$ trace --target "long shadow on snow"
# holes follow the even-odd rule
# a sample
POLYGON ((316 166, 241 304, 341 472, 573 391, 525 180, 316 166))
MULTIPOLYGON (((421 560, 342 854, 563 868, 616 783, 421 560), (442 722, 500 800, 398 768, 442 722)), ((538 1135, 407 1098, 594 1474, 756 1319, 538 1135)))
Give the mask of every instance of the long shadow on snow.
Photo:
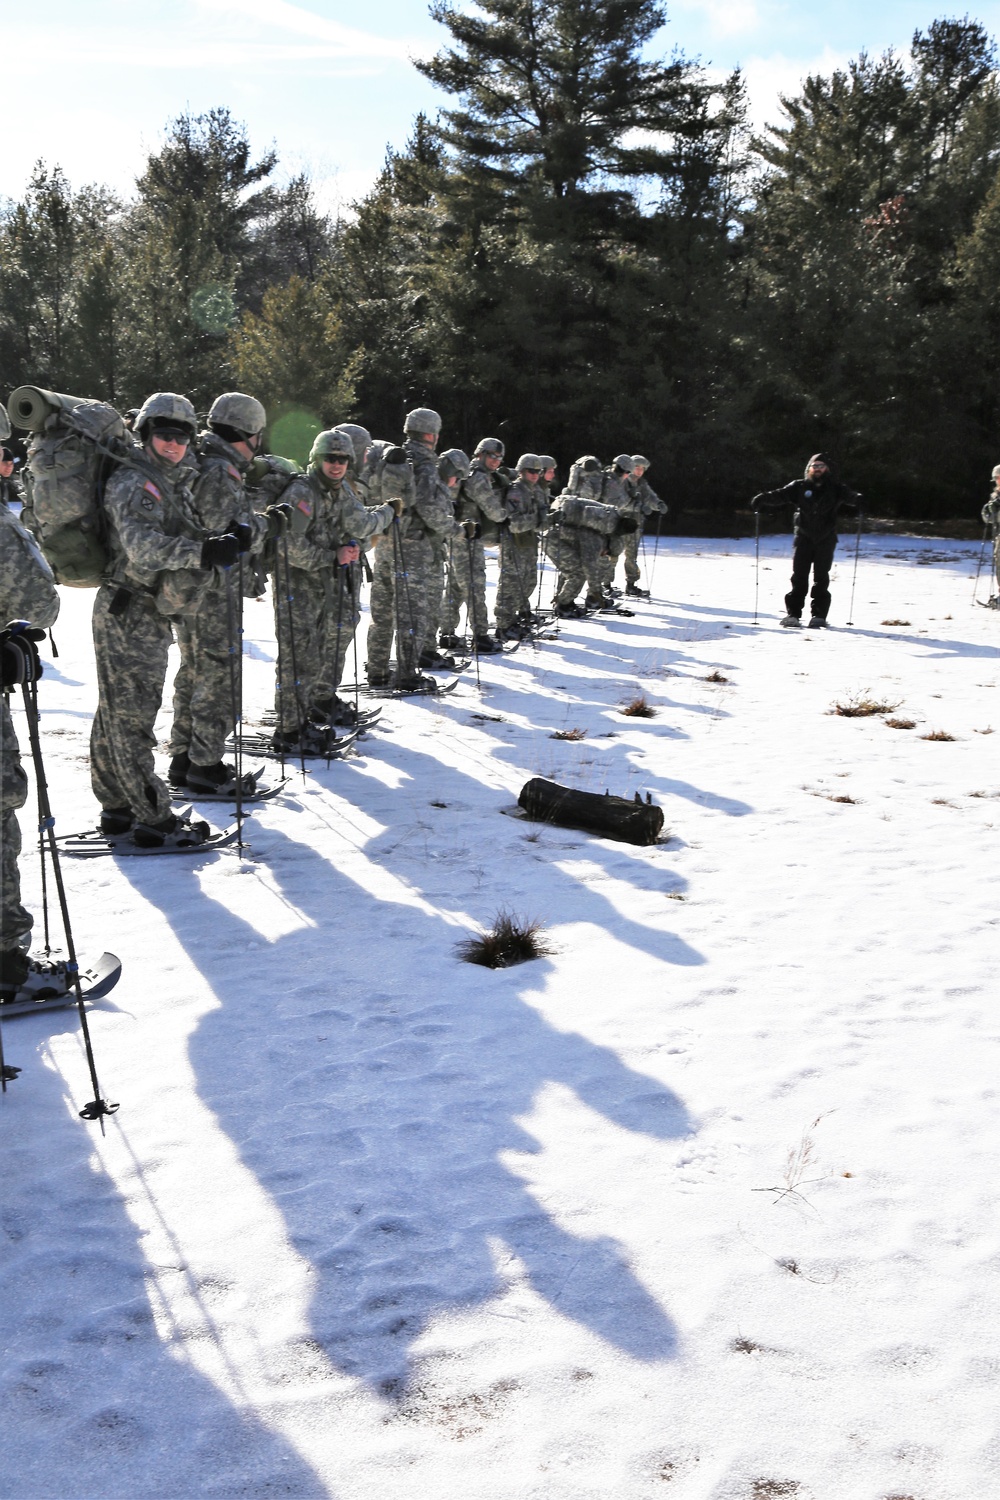
MULTIPOLYGON (((329 1499, 330 1491, 290 1445, 231 1404, 212 1382, 184 1361, 181 1338, 165 1343, 156 1330, 147 1286, 150 1272, 127 1209, 115 1185, 93 1161, 93 1131, 75 1115, 89 1095, 83 1056, 73 1059, 68 1102, 60 1075, 43 1064, 44 1037, 78 1029, 72 1012, 48 1012, 43 1016, 14 1018, 3 1027, 7 1060, 24 1068, 0 1109, 4 1181, 0 1223, 4 1246, 0 1267, 0 1401, 5 1414, 2 1493, 39 1500, 65 1500, 65 1496, 167 1497, 203 1495, 261 1497, 276 1494, 329 1499)), ((127 1133, 128 1101, 107 1129, 127 1133)), ((189 1275, 178 1256, 177 1280, 189 1275)), ((113 1079, 102 1079, 114 1097, 113 1079)))
MULTIPOLYGON (((564 675, 575 689, 586 685, 617 684, 623 691, 616 702, 593 696, 584 696, 578 692, 570 693, 568 683, 560 683, 560 688, 566 690, 566 696, 555 699, 541 692, 546 715, 555 707, 569 712, 575 705, 602 709, 606 714, 615 712, 624 696, 642 691, 655 694, 658 700, 655 706, 700 716, 729 718, 729 712, 708 705, 678 702, 662 696, 664 689, 649 686, 650 679, 656 681, 656 674, 647 671, 641 687, 634 682, 625 682, 626 677, 643 677, 642 668, 620 657, 611 658, 614 667, 599 672, 579 649, 566 648, 561 654, 559 662, 549 666, 529 658, 519 663, 516 657, 504 666, 505 676, 513 672, 512 681, 503 685, 490 685, 491 702, 504 691, 511 693, 514 707, 524 692, 524 683, 531 683, 528 693, 539 695, 539 677, 564 675), (563 668, 575 664, 587 669, 581 676, 563 668)), ((670 729, 671 735, 687 737, 682 730, 670 729)), ((541 723, 537 727, 553 729, 561 726, 541 723)), ((662 732, 668 727, 661 724, 658 728, 662 732)), ((591 652, 595 657, 607 654, 591 652)))
MULTIPOLYGON (((560 742, 550 741, 547 726, 537 745, 523 744, 499 745, 494 753, 497 760, 513 761, 520 766, 525 777, 544 774, 549 779, 565 780, 580 790, 595 791, 609 790, 618 795, 631 796, 637 790, 648 790, 658 796, 677 796, 732 817, 742 817, 754 812, 750 804, 709 791, 682 780, 662 775, 631 759, 641 747, 635 744, 599 736, 573 744, 575 751, 594 750, 593 769, 584 777, 579 774, 579 754, 575 764, 567 764, 554 779, 551 774, 552 746, 560 742)), ((505 734, 525 732, 508 725, 495 724, 487 720, 477 726, 497 741, 505 734)), ((436 711, 456 718, 469 707, 452 699, 444 699, 435 705, 436 711)), ((379 739, 379 746, 390 744, 393 756, 421 756, 422 752, 403 749, 390 741, 379 739)), ((489 709, 504 709, 498 689, 489 699, 489 709)), ((549 698, 543 700, 548 707, 556 700, 549 698)), ((440 764, 434 757, 428 757, 437 768, 440 764)), ((664 808, 669 827, 670 809, 664 808)), ((385 759, 380 748, 376 753, 379 759, 385 759)), ((632 732, 622 726, 617 733, 632 732)), ((593 706, 607 710, 607 704, 593 706)), ((477 762, 469 760, 473 769, 477 762)))
MULTIPOLYGON (((624 1066, 611 1050, 550 1027, 524 996, 544 984, 547 962, 500 974, 458 965, 452 947, 464 929, 414 892, 408 856, 394 875, 389 834, 369 850, 334 817, 313 831, 327 855, 265 826, 253 831, 254 848, 280 886, 281 899, 301 910, 303 926, 272 943, 265 962, 271 984, 261 987, 260 935, 249 922, 210 898, 210 921, 182 901, 164 912, 222 1004, 203 1020, 190 1046, 201 1093, 284 1215, 293 1244, 315 1267, 312 1334, 336 1366, 392 1397, 405 1390, 416 1341, 434 1318, 488 1302, 506 1284, 497 1260, 517 1256, 532 1287, 561 1312, 638 1360, 673 1357, 677 1340, 671 1320, 639 1282, 615 1239, 573 1236, 555 1222, 502 1160, 506 1152, 539 1150, 518 1121, 549 1081, 563 1083, 612 1122, 661 1140, 687 1135, 693 1126, 683 1105, 667 1087, 624 1066), (264 1000, 265 1044, 248 1024, 247 1011, 264 1000)), ((371 778, 357 776, 349 790, 354 800, 377 818, 380 795, 402 799, 371 778)), ((127 871, 148 900, 163 902, 163 891, 149 871, 127 871)), ((573 889, 595 921, 607 916, 606 903, 573 889)), ((650 946, 665 960, 672 941, 650 946)), ((498 892, 479 902, 492 912, 498 892)))

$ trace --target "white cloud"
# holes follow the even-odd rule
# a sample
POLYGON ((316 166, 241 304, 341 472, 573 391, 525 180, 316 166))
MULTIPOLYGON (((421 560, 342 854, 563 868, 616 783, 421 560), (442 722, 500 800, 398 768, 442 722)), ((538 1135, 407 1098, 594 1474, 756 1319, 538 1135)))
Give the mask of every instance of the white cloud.
POLYGON ((768 124, 778 123, 782 118, 779 103, 779 94, 795 96, 806 77, 812 74, 828 76, 836 69, 846 67, 851 54, 837 52, 827 46, 820 54, 811 58, 790 58, 781 53, 748 58, 742 66, 748 93, 751 123, 758 131, 768 124))
POLYGON ((752 33, 763 24, 763 17, 757 0, 674 0, 672 10, 697 14, 705 19, 712 37, 727 37, 752 33))
POLYGON ((308 37, 325 44, 324 55, 338 55, 344 58, 367 58, 382 57, 406 60, 413 50, 413 45, 404 39, 380 36, 349 27, 285 0, 194 0, 198 7, 205 11, 238 15, 243 25, 248 21, 256 21, 266 28, 308 37))

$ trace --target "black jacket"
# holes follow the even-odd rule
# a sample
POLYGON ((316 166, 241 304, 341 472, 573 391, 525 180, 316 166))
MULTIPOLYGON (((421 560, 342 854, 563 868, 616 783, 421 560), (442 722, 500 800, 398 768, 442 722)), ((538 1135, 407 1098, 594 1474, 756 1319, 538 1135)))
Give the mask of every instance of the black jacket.
POLYGON ((795 535, 818 541, 836 538, 838 515, 843 511, 856 515, 860 513, 862 497, 840 481, 830 475, 818 483, 803 479, 796 480, 777 490, 762 493, 754 498, 752 505, 755 510, 777 509, 787 506, 795 508, 793 520, 795 535))

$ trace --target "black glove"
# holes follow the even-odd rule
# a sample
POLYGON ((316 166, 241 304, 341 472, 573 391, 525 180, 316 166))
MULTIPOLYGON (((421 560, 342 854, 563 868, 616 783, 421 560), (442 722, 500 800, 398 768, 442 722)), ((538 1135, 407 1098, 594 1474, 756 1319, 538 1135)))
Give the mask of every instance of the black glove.
POLYGON ((248 554, 252 545, 253 535, 252 527, 248 523, 240 522, 233 522, 229 528, 229 532, 235 536, 238 543, 240 556, 248 554))
POLYGON ((616 532, 621 535, 628 534, 633 534, 639 530, 639 521, 635 516, 627 515, 621 515, 618 520, 616 526, 616 532))
POLYGON ((469 519, 462 523, 466 537, 470 542, 475 540, 481 535, 481 526, 479 522, 475 520, 469 519))
POLYGON ((239 543, 235 535, 227 534, 208 538, 203 544, 201 556, 201 567, 205 569, 228 568, 234 565, 239 555, 239 543))
POLYGON ((27 622, 16 621, 0 634, 0 678, 4 692, 24 683, 36 682, 44 670, 40 659, 36 642, 45 638, 44 630, 30 627, 27 622))
POLYGON ((268 538, 274 538, 280 535, 287 525, 292 513, 291 503, 282 501, 274 503, 266 508, 265 513, 268 523, 268 538))

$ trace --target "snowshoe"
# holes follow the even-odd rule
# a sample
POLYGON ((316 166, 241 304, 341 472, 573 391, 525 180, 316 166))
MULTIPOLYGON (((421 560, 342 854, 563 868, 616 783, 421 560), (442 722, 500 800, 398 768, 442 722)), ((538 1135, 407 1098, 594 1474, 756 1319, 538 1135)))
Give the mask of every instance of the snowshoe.
POLYGON ((136 822, 131 833, 132 842, 140 849, 189 848, 203 844, 211 835, 210 825, 203 820, 190 818, 182 814, 170 814, 158 823, 136 822))
POLYGON ((781 626, 787 628, 801 628, 801 620, 799 616, 788 614, 780 621, 781 626))
POLYGON ((809 620, 808 628, 813 630, 820 629, 824 629, 828 628, 827 620, 822 617, 814 616, 809 620))
POLYGON ((476 654, 481 655, 499 654, 503 649, 494 638, 487 634, 475 636, 474 647, 476 654))
POLYGON ((571 602, 564 604, 556 604, 554 607, 554 614, 556 618, 563 619, 576 619, 583 618, 586 614, 586 609, 573 601, 571 602))
POLYGON ((629 584, 625 590, 626 597, 642 599, 650 599, 650 591, 642 588, 637 585, 629 584))
MULTIPOLYGON (((6 1020, 15 1015, 36 1014, 44 1010, 76 1005, 77 995, 69 975, 67 961, 28 959, 29 974, 26 980, 12 992, 0 990, 0 1019, 6 1020)), ((85 1001, 100 999, 114 988, 121 974, 121 962, 116 955, 106 952, 93 964, 79 963, 80 988, 85 1001)))
POLYGON ((454 656, 431 649, 421 653, 419 660, 419 666, 421 670, 433 668, 451 672, 459 670, 458 662, 454 656))
POLYGON ((206 794, 234 801, 238 792, 241 797, 252 798, 256 790, 259 773, 246 773, 238 780, 235 767, 221 761, 207 768, 189 763, 185 784, 189 791, 196 794, 206 794))

